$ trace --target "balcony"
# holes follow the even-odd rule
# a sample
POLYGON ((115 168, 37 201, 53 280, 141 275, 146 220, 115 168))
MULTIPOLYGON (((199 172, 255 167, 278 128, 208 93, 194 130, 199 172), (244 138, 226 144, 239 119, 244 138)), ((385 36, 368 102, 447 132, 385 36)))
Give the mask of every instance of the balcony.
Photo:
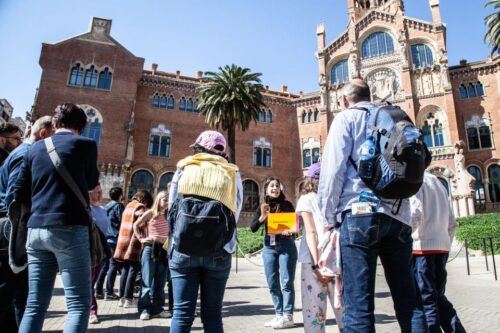
POLYGON ((432 159, 435 161, 436 160, 444 160, 453 159, 455 154, 455 148, 452 146, 440 146, 442 147, 437 147, 429 148, 430 151, 432 155, 432 159))

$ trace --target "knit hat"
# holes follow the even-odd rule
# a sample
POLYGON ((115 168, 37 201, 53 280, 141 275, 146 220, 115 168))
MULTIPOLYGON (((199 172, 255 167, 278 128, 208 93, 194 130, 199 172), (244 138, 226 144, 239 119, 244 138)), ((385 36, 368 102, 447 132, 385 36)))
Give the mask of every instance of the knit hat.
POLYGON ((309 177, 310 177, 316 180, 319 180, 320 177, 321 163, 319 162, 313 164, 308 168, 306 176, 309 177))
POLYGON ((198 145, 204 148, 208 151, 220 155, 226 155, 226 149, 227 145, 226 140, 222 134, 216 131, 208 130, 210 131, 205 131, 200 134, 196 140, 195 143, 190 146, 191 147, 198 145), (223 148, 221 149, 218 148, 223 148))

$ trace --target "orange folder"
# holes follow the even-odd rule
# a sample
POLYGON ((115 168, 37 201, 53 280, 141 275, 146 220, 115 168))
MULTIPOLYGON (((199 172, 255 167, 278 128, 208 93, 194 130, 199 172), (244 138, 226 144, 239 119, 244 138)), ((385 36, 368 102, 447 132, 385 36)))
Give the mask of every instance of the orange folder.
POLYGON ((299 233, 299 216, 295 213, 271 213, 268 215, 268 219, 267 228, 268 234, 281 234, 283 231, 288 230, 294 233, 299 233))

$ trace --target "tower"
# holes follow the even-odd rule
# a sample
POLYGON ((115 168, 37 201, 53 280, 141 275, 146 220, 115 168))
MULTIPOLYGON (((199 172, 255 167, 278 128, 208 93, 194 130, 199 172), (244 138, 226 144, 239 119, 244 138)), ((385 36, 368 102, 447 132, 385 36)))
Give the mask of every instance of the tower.
POLYGON ((357 21, 369 12, 373 10, 379 10, 393 14, 399 11, 404 11, 403 0, 348 0, 348 8, 349 20, 352 21, 352 20, 357 21))

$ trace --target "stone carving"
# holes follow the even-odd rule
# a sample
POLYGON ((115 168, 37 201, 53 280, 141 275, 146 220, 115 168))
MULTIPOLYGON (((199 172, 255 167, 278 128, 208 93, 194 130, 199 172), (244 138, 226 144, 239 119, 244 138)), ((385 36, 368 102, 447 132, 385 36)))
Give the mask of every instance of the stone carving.
POLYGON ((460 140, 455 143, 455 155, 454 159, 456 180, 455 185, 457 189, 453 192, 458 196, 467 197, 471 197, 474 192, 475 178, 466 170, 465 163, 464 149, 465 145, 464 141, 460 140))
POLYGON ((383 68, 371 74, 367 78, 367 82, 370 87, 371 92, 373 101, 382 100, 390 100, 395 98, 398 93, 400 89, 400 85, 396 73, 392 70, 387 68, 383 68))
POLYGON ((330 103, 330 110, 333 111, 340 110, 341 106, 341 102, 342 94, 340 89, 338 90, 334 90, 330 92, 330 99, 329 97, 330 103))
POLYGON ((404 30, 400 30, 399 35, 398 41, 399 45, 399 51, 402 62, 403 67, 407 67, 409 66, 409 62, 407 50, 406 34, 404 30))
POLYGON ((326 107, 327 103, 327 79, 325 74, 321 74, 320 77, 319 82, 320 90, 321 108, 323 109, 326 107))
POLYGON ((429 95, 433 93, 433 89, 431 79, 430 73, 426 72, 424 72, 422 76, 423 86, 423 94, 425 95, 429 95))
POLYGON ((350 56, 349 63, 349 67, 350 75, 351 79, 359 76, 358 73, 358 62, 356 53, 352 53, 350 56))
POLYGON ((128 123, 126 125, 126 131, 130 133, 135 129, 135 114, 136 113, 132 112, 128 123))
POLYGON ((127 144, 126 154, 125 163, 126 167, 130 167, 132 160, 133 162, 134 156, 134 149, 135 145, 133 135, 131 134, 128 139, 127 144))

